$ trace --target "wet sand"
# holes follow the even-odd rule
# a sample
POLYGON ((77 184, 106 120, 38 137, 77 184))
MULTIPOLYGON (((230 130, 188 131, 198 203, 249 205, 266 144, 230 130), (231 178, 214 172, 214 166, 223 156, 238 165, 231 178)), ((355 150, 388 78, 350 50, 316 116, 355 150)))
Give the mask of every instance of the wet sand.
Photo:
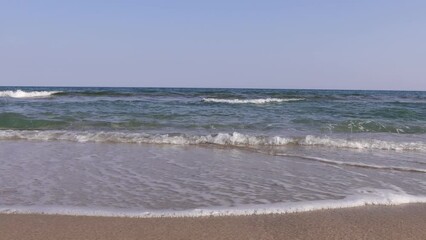
POLYGON ((310 212, 272 215, 178 218, 145 218, 95 217, 25 214, 0 214, 0 240, 29 239, 36 240, 63 239, 85 239, 89 240, 100 239, 104 240, 115 239, 125 240, 134 239, 230 239, 348 239, 426 239, 426 204, 409 204, 397 206, 370 206, 344 209, 324 210, 310 212))

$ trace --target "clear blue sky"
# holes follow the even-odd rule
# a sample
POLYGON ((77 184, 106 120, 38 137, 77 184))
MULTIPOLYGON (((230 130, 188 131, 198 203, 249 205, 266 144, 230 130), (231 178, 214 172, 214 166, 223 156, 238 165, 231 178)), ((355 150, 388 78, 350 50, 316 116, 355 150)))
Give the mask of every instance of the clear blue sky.
POLYGON ((0 85, 100 86, 173 87, 251 87, 276 88, 380 89, 426 90, 426 0, 394 0, 274 1, 229 0, 201 1, 110 1, 106 0, 78 1, 10 1, 0 1, 0 85))

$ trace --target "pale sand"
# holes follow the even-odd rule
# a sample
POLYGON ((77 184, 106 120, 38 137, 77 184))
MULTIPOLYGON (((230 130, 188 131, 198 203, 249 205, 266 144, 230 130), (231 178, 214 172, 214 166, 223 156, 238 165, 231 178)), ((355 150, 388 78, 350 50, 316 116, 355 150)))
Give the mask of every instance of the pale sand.
POLYGON ((346 239, 426 239, 426 204, 411 204, 405 205, 388 207, 380 206, 370 206, 346 209, 328 210, 289 214, 228 217, 171 218, 159 218, 143 219, 127 218, 42 215, 0 214, 0 239, 5 240, 9 239, 18 240, 30 239, 34 240, 41 239, 45 240, 86 239, 90 240, 97 239, 107 240, 114 239, 229 239, 346 239))

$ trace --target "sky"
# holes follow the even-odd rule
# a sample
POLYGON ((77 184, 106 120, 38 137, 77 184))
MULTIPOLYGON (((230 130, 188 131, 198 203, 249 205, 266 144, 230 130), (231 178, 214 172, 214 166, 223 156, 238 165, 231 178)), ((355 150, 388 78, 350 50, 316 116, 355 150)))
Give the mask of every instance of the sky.
POLYGON ((138 87, 186 87, 348 89, 426 90, 426 0, 375 0, 273 1, 234 0, 196 1, 185 0, 179 1, 82 0, 64 1, 14 1, 0 0, 0 86, 115 86, 138 87))

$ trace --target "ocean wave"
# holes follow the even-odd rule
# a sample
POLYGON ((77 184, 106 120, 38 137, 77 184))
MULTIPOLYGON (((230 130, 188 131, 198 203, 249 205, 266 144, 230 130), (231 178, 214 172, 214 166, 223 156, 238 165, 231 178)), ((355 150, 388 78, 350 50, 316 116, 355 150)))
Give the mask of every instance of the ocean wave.
POLYGON ((352 167, 365 168, 371 169, 388 170, 407 172, 424 173, 426 173, 426 169, 397 166, 387 166, 371 164, 367 164, 358 162, 350 162, 335 160, 317 157, 296 155, 290 154, 277 153, 273 155, 289 157, 294 157, 311 161, 315 161, 333 165, 348 166, 352 167))
POLYGON ((4 112, 0 114, 0 129, 20 129, 22 130, 39 129, 37 130, 44 129, 65 127, 69 124, 65 121, 57 120, 39 119, 35 119, 21 114, 10 112, 4 112))
POLYGON ((57 93, 58 96, 62 96, 81 97, 126 97, 137 96, 137 93, 126 92, 122 92, 109 90, 93 90, 89 91, 65 91, 57 93))
POLYGON ((12 91, 8 90, 10 91, 0 91, 0 97, 22 98, 42 98, 49 97, 55 94, 60 93, 62 92, 60 91, 26 91, 18 90, 12 91))
POLYGON ((171 217, 194 217, 217 216, 236 216, 293 213, 332 209, 340 209, 358 207, 369 205, 375 205, 390 206, 413 203, 426 203, 426 196, 418 196, 405 193, 382 189, 359 189, 354 193, 342 199, 336 200, 323 200, 264 204, 250 205, 242 205, 234 207, 218 207, 194 209, 178 211, 163 210, 131 209, 119 209, 90 207, 56 206, 0 206, 0 213, 7 214, 39 214, 56 215, 87 216, 120 217, 148 218, 171 217))
MULTIPOLYGON (((395 122, 396 123, 383 122, 371 120, 349 120, 334 124, 329 124, 325 127, 322 128, 325 129, 336 132, 382 132, 404 134, 408 134, 425 133, 426 129, 423 125, 419 124, 413 125, 408 125, 407 123, 403 124, 395 122)), ((403 117, 395 115, 394 114, 393 119, 404 119, 409 117, 403 117)), ((391 110, 389 110, 389 115, 392 115, 391 110)), ((411 119, 415 119, 415 116, 411 116, 411 119)), ((382 117, 383 115, 379 116, 382 117)))
POLYGON ((386 141, 374 139, 344 139, 325 137, 320 137, 309 135, 302 141, 301 145, 318 146, 327 146, 339 148, 364 149, 390 150, 401 151, 405 150, 422 151, 426 151, 426 143, 420 142, 398 142, 386 141))
POLYGON ((0 140, 27 140, 50 141, 96 142, 124 143, 143 144, 161 144, 184 145, 200 145, 205 144, 225 146, 246 147, 278 146, 297 145, 356 149, 373 150, 413 151, 426 151, 426 143, 420 142, 395 142, 372 139, 344 139, 325 137, 319 137, 310 135, 298 138, 294 137, 290 138, 278 136, 271 137, 267 136, 254 136, 242 134, 237 132, 231 133, 222 133, 206 135, 168 134, 127 133, 129 132, 98 132, 76 131, 62 131, 48 130, 44 131, 16 130, 2 130, 0 133, 0 140))
POLYGON ((248 104, 246 103, 253 104, 261 104, 277 102, 277 103, 284 102, 297 101, 301 101, 305 99, 303 98, 270 98, 250 99, 228 99, 210 98, 203 98, 203 102, 221 103, 238 104, 248 104))

